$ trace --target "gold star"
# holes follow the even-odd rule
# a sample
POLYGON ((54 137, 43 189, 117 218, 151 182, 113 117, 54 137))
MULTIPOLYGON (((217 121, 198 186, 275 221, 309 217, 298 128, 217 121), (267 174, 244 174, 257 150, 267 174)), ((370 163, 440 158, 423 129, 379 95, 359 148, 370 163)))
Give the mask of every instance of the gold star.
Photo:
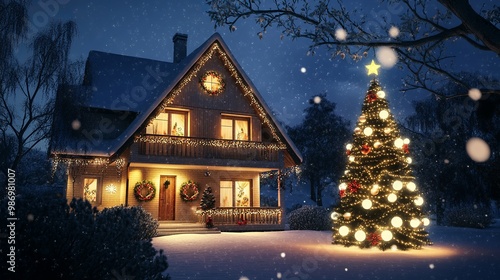
POLYGON ((375 64, 374 60, 372 60, 370 65, 368 65, 364 66, 368 69, 368 75, 372 74, 377 75, 378 75, 378 68, 380 68, 380 65, 375 64))

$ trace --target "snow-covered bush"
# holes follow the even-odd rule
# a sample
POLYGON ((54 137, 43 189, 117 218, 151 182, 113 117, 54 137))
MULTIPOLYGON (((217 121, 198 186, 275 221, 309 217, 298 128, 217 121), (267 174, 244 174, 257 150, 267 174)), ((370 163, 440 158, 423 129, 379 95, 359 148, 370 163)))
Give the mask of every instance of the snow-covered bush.
POLYGON ((493 217, 490 206, 478 205, 467 205, 465 206, 458 206, 450 208, 445 211, 445 224, 449 226, 461 227, 480 228, 485 228, 491 225, 493 221, 493 217))
MULTIPOLYGON (((152 246, 151 238, 156 230, 154 219, 142 209, 134 207, 117 207, 99 212, 86 201, 79 199, 74 199, 68 204, 64 197, 50 193, 32 195, 25 193, 16 197, 16 210, 15 215, 18 219, 15 224, 15 251, 16 277, 20 279, 130 279, 169 279, 161 275, 168 267, 166 256, 152 246)), ((1 227, 0 232, 2 251, 6 253, 9 245, 2 239, 10 234, 7 227, 1 227)), ((3 199, 0 204, 0 216, 7 217, 7 200, 3 199)), ((5 269, 0 277, 2 279, 9 279, 13 274, 5 269)))
POLYGON ((330 230, 332 226, 328 211, 324 207, 314 206, 305 205, 291 212, 288 216, 288 221, 290 226, 290 230, 330 230))

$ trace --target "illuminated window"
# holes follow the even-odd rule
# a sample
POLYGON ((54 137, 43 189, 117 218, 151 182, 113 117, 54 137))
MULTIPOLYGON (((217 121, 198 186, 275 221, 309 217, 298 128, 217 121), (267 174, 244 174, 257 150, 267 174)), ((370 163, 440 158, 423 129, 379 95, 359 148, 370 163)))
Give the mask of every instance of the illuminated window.
POLYGON ((251 207, 251 184, 250 180, 224 180, 220 182, 220 207, 251 207))
POLYGON ((152 123, 147 126, 146 131, 147 134, 161 135, 180 136, 187 136, 187 130, 186 132, 188 118, 187 116, 187 112, 177 111, 168 111, 159 114, 152 122, 152 123))
POLYGON ((249 120, 245 118, 241 118, 224 116, 221 119, 221 135, 222 139, 247 141, 251 139, 249 139, 249 120))
POLYGON ((100 189, 99 182, 98 178, 84 178, 83 181, 83 198, 93 205, 99 205, 100 203, 101 196, 100 195, 100 189))
POLYGON ((214 71, 207 71, 203 76, 201 80, 202 87, 206 90, 209 94, 216 95, 220 93, 224 90, 225 85, 221 75, 214 71))

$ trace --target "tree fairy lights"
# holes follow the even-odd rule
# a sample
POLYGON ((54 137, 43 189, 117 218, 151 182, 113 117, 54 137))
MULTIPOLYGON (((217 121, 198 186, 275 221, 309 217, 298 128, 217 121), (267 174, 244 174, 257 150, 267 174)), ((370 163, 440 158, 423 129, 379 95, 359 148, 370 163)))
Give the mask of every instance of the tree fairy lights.
POLYGON ((348 246, 358 246, 362 248, 377 247, 383 250, 396 248, 401 250, 422 248, 422 246, 431 244, 424 226, 429 225, 429 219, 424 216, 422 209, 424 200, 419 192, 410 168, 411 159, 408 155, 409 151, 409 139, 404 139, 400 137, 396 121, 390 111, 388 101, 377 80, 373 79, 370 85, 363 103, 361 116, 358 121, 353 137, 353 142, 346 146, 346 172, 341 178, 339 183, 340 205, 332 216, 334 225, 333 230, 333 243, 348 246))

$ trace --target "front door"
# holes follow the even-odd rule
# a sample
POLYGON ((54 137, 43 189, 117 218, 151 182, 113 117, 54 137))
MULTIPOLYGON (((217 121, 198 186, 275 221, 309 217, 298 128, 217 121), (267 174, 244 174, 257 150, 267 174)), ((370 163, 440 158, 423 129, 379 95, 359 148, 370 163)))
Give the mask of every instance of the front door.
POLYGON ((159 190, 160 188, 159 197, 159 207, 158 220, 175 220, 175 198, 176 180, 176 176, 170 176, 162 175, 160 178, 159 190), (166 189, 165 185, 166 180, 167 181, 171 182, 166 189))

